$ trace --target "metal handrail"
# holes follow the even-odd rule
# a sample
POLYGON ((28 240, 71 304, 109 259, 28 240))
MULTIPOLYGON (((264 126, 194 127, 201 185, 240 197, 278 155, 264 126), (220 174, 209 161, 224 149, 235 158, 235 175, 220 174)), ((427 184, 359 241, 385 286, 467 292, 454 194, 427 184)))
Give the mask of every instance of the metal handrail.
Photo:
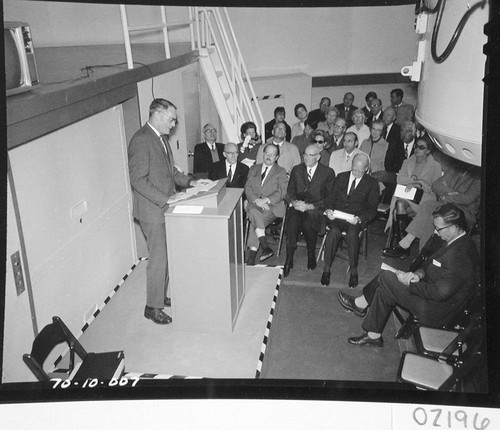
POLYGON ((201 20, 201 34, 197 34, 199 47, 207 47, 207 41, 210 40, 217 51, 223 71, 226 76, 231 93, 233 102, 233 111, 244 123, 245 117, 245 110, 252 121, 260 125, 261 133, 264 133, 264 123, 262 113, 252 84, 237 42, 235 36, 226 8, 222 8, 224 12, 224 20, 222 17, 219 8, 195 8, 195 14, 196 28, 199 29, 201 20), (225 23, 227 23, 231 38, 227 34, 225 23), (210 18, 211 14, 214 18, 215 29, 210 18), (217 38, 216 28, 220 35, 220 42, 217 38), (226 65, 225 57, 227 57, 230 66, 226 65), (208 30, 208 34, 203 33, 208 30), (231 45, 231 41, 235 48, 231 45))

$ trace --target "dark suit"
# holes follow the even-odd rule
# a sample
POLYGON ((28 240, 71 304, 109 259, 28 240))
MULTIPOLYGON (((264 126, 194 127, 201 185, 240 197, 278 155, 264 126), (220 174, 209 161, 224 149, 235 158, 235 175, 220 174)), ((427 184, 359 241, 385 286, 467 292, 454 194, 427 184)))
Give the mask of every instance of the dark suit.
POLYGON ((359 224, 353 225, 343 220, 336 219, 328 221, 330 228, 326 241, 325 248, 325 268, 332 263, 342 236, 342 231, 346 231, 350 266, 353 269, 357 268, 359 249, 359 233, 367 224, 370 221, 376 217, 379 198, 379 186, 377 180, 365 173, 360 180, 355 189, 349 197, 348 192, 349 181, 351 172, 349 171, 337 175, 332 193, 325 202, 326 209, 339 210, 357 216, 361 221, 359 224))
POLYGON ((247 181, 245 185, 245 192, 248 202, 246 210, 251 226, 247 241, 248 247, 253 247, 258 248, 259 242, 254 228, 261 228, 263 229, 273 221, 284 216, 286 211, 284 200, 287 190, 288 178, 286 170, 282 167, 275 163, 269 170, 263 184, 261 180, 262 164, 257 164, 252 166, 249 171, 247 181), (266 197, 270 199, 269 210, 262 210, 253 202, 257 199, 266 197))
MULTIPOLYGON (((265 141, 273 136, 272 131, 273 133, 273 128, 276 121, 277 120, 273 119, 265 124, 265 141)), ((285 124, 286 130, 286 136, 285 140, 288 142, 292 141, 291 140, 291 128, 287 123, 286 121, 281 121, 285 124)))
POLYGON ((312 128, 316 129, 317 126, 319 122, 322 122, 326 120, 325 114, 322 110, 318 108, 309 112, 307 120, 309 124, 310 124, 312 128))
POLYGON ((347 128, 353 125, 352 116, 355 110, 359 108, 355 107, 357 106, 351 105, 348 109, 346 113, 346 108, 344 104, 343 103, 335 105, 335 106, 339 111, 340 115, 338 116, 346 120, 347 124, 346 123, 347 128))
POLYGON ((301 229, 304 233, 308 250, 314 250, 316 246, 317 236, 322 223, 323 212, 325 208, 324 201, 332 192, 335 179, 335 174, 332 169, 320 163, 317 166, 313 176, 311 182, 308 181, 307 166, 303 163, 294 167, 291 172, 287 190, 287 202, 298 200, 314 205, 314 209, 303 212, 295 210, 292 206, 288 209, 286 225, 287 248, 291 248, 295 249, 297 246, 298 235, 301 229))
MULTIPOLYGON (((229 188, 244 188, 247 178, 249 170, 249 167, 239 162, 232 165, 232 178, 230 183, 225 185, 229 188)), ((216 163, 214 163, 208 177, 211 180, 218 180, 227 177, 226 163, 225 159, 216 163)))
POLYGON ((386 153, 385 164, 385 170, 394 173, 398 173, 400 169, 405 158, 404 147, 403 143, 401 139, 401 129, 399 125, 394 122, 389 133, 384 137, 388 144, 388 148, 386 153))
MULTIPOLYGON (((367 117, 366 123, 368 127, 372 127, 371 126, 374 120, 373 116, 374 115, 370 113, 367 117)), ((382 120, 383 118, 383 111, 381 111, 379 117, 378 115, 378 120, 382 120)))
POLYGON ((381 333, 395 305, 401 306, 414 314, 424 324, 434 327, 438 327, 446 321, 449 317, 472 291, 475 287, 480 266, 480 262, 478 252, 470 236, 464 235, 448 245, 441 248, 428 258, 421 268, 414 272, 424 275, 418 282, 407 285, 399 282, 395 274, 388 271, 383 271, 363 288, 363 293, 370 306, 362 326, 367 331, 381 333))
POLYGON ((174 161, 170 146, 167 141, 166 146, 149 125, 145 124, 132 138, 128 150, 130 180, 133 193, 133 216, 138 219, 146 238, 149 253, 147 271, 147 298, 146 305, 155 308, 163 308, 168 280, 168 272, 164 213, 168 207, 167 201, 175 191, 175 186, 188 187, 191 179, 177 170, 174 166, 174 161))
MULTIPOLYGON (((206 142, 202 142, 204 143, 197 144, 194 149, 194 155, 193 172, 197 178, 207 178, 210 171, 214 162, 211 150, 206 142)), ((220 161, 221 160, 226 160, 223 154, 224 150, 224 144, 216 142, 216 150, 220 161)))

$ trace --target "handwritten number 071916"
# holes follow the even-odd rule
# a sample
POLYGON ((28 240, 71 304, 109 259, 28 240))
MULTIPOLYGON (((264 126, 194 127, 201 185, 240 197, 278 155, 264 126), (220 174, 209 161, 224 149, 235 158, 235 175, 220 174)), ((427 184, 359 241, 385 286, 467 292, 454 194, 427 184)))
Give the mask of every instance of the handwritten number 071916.
POLYGON ((459 428, 454 426, 457 423, 462 423, 464 429, 486 430, 490 423, 490 419, 486 417, 480 419, 478 414, 476 411, 471 421, 466 411, 462 410, 458 410, 453 413, 452 411, 445 411, 441 408, 431 409, 428 413, 427 410, 421 407, 416 407, 413 412, 413 420, 419 425, 424 426, 428 424, 434 427, 442 427, 452 429, 459 428), (468 427, 471 423, 473 426, 468 427))

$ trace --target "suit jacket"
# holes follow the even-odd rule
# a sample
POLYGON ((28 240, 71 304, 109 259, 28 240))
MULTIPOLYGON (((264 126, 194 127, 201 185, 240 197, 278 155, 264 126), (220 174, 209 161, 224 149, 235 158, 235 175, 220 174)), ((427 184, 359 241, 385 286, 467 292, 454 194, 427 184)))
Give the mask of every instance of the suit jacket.
POLYGON ((350 172, 342 172, 336 176, 332 194, 325 200, 325 209, 339 210, 359 217, 363 226, 376 217, 379 199, 379 188, 378 181, 365 173, 350 196, 347 195, 349 182, 350 172))
POLYGON ((392 106, 395 108, 396 112, 396 118, 395 122, 400 125, 405 121, 413 121, 414 119, 414 109, 413 105, 403 102, 402 102, 400 106, 396 107, 397 106, 392 106))
MULTIPOLYGON (((247 178, 249 170, 249 167, 239 162, 233 165, 232 172, 232 178, 230 183, 226 185, 229 188, 244 188, 247 178)), ((208 177, 211 180, 218 180, 227 177, 226 166, 226 161, 222 159, 220 162, 214 163, 208 177)))
POLYGON ((358 109, 356 106, 352 105, 349 108, 346 115, 345 105, 343 103, 335 105, 335 107, 339 110, 340 114, 340 117, 345 119, 347 123, 347 128, 353 125, 352 116, 355 110, 358 109))
POLYGON ((322 122, 326 120, 325 114, 322 110, 318 108, 309 112, 308 117, 307 119, 312 128, 316 128, 319 122, 322 122))
POLYGON ((397 173, 400 169, 405 158, 404 147, 403 143, 401 139, 401 129, 399 125, 394 122, 391 128, 385 139, 388 143, 388 148, 386 153, 385 164, 385 170, 389 172, 397 173))
POLYGON ((463 301, 471 293, 471 289, 475 288, 480 267, 480 261, 478 251, 470 236, 464 235, 448 245, 442 247, 427 259, 420 269, 414 272, 420 275, 424 275, 419 282, 410 283, 410 292, 430 302, 440 302, 427 310, 432 314, 439 310, 438 315, 426 315, 428 320, 444 321, 463 301))
POLYGON ((271 210, 276 217, 283 217, 286 210, 284 200, 286 196, 288 180, 287 171, 283 168, 275 163, 271 168, 267 175, 263 184, 261 182, 262 164, 257 164, 252 166, 249 171, 247 181, 245 185, 245 193, 250 206, 256 199, 266 197, 271 200, 269 205, 271 210))
POLYGON ((174 161, 171 149, 167 144, 168 155, 165 151, 162 141, 147 123, 142 128, 135 133, 131 140, 128 151, 130 180, 133 193, 133 216, 137 219, 152 223, 164 223, 164 213, 168 207, 167 201, 175 191, 175 185, 188 188, 191 178, 183 174, 174 167, 174 161))
MULTIPOLYGON (((265 141, 267 141, 272 135, 273 128, 276 121, 277 120, 273 119, 265 124, 265 141)), ((292 132, 291 128, 286 121, 282 121, 285 125, 286 129, 286 135, 285 140, 289 142, 291 141, 292 137, 292 132)))
MULTIPOLYGON (((297 146, 290 143, 291 142, 284 141, 280 148, 280 155, 277 164, 285 169, 287 173, 291 172, 292 168, 297 165, 301 163, 301 157, 297 146)), ((259 147, 256 158, 256 163, 263 164, 263 151, 266 145, 264 144, 259 147)))
MULTIPOLYGON (((374 120, 373 115, 371 112, 367 117, 366 123, 368 127, 372 127, 371 126, 374 120)), ((383 119, 383 111, 381 111, 379 116, 378 119, 381 120, 383 119)))
POLYGON ((295 166, 292 170, 288 184, 286 201, 290 202, 294 200, 301 200, 309 204, 313 204, 316 210, 322 214, 325 208, 325 199, 332 194, 335 180, 335 174, 332 169, 320 163, 319 162, 310 183, 308 183, 307 166, 303 163, 295 166))
MULTIPOLYGON (((206 142, 204 142, 196 145, 194 149, 194 157, 193 172, 194 174, 201 173, 206 173, 210 172, 213 162, 212 157, 212 153, 206 142)), ((216 142, 216 149, 220 160, 226 160, 223 154, 224 148, 224 144, 216 142)))

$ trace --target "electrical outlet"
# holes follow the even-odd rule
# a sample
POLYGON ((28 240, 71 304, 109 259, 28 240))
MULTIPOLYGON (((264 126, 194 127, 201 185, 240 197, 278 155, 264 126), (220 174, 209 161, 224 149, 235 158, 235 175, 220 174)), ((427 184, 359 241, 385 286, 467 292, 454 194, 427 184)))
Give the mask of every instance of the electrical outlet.
POLYGON ((13 269, 15 285, 18 296, 25 291, 25 286, 23 273, 22 268, 20 255, 19 251, 17 251, 11 255, 11 260, 13 269))

